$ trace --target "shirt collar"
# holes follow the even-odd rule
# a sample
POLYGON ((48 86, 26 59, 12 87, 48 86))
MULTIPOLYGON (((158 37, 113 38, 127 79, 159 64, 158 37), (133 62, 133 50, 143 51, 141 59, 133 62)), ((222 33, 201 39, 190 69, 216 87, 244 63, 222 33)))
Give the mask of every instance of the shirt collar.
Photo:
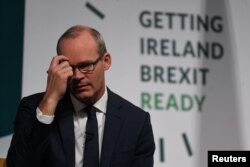
MULTIPOLYGON (((107 89, 105 86, 105 91, 103 95, 93 106, 97 108, 100 112, 106 113, 107 104, 108 98, 107 89)), ((77 113, 81 110, 86 107, 86 105, 77 99, 70 93, 70 97, 74 108, 77 113)))

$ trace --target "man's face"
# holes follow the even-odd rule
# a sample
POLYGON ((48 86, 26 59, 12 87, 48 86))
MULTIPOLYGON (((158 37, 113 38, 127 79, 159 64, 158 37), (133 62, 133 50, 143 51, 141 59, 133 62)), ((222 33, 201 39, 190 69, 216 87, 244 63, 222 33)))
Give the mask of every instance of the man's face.
MULTIPOLYGON (((109 54, 105 53, 101 59, 94 66, 94 72, 87 74, 82 73, 78 68, 75 68, 73 72, 75 74, 68 80, 68 87, 71 93, 79 100, 87 104, 92 104, 99 100, 103 94, 105 90, 105 70, 108 70, 111 64, 111 59, 109 54)), ((65 56, 69 58, 69 63, 72 67, 76 67, 80 65, 85 65, 90 64, 96 61, 99 57, 97 50, 97 46, 92 36, 87 32, 83 32, 80 36, 70 39, 66 39, 62 42, 61 49, 61 53, 65 56)))

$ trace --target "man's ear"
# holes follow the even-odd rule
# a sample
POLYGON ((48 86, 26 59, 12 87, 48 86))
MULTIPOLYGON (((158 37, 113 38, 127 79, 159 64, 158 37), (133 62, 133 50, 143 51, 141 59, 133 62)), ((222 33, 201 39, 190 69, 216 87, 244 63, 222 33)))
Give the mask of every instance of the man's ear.
POLYGON ((104 69, 104 70, 108 70, 110 68, 112 60, 111 62, 111 55, 107 52, 106 52, 103 57, 104 69))

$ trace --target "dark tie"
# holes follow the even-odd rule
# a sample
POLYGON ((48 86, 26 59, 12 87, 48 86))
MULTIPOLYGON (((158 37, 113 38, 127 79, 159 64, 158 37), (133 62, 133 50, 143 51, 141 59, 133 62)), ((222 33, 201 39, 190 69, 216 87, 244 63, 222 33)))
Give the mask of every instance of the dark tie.
POLYGON ((98 125, 96 115, 96 108, 92 106, 89 106, 84 109, 87 112, 88 116, 86 127, 86 136, 84 152, 84 158, 83 167, 99 167, 99 148, 98 139, 99 141, 98 134, 98 125))

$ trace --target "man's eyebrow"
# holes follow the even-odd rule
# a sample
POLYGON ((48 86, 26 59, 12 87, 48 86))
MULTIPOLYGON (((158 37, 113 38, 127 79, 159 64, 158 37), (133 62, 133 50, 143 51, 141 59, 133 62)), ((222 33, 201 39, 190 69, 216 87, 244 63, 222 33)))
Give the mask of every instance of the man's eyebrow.
POLYGON ((88 65, 93 63, 95 62, 91 60, 88 60, 81 62, 75 65, 70 65, 73 66, 83 66, 88 65))

